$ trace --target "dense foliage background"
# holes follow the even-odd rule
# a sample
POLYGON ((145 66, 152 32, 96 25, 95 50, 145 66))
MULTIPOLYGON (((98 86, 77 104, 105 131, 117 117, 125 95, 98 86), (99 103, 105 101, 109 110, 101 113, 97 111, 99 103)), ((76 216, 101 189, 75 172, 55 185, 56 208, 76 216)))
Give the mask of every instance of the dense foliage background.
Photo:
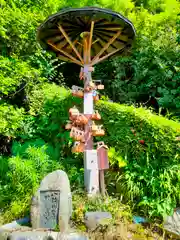
POLYGON ((98 103, 97 107, 102 112, 104 123, 107 133, 105 140, 111 148, 109 152, 112 168, 107 177, 110 192, 118 193, 123 196, 123 201, 135 204, 134 210, 153 217, 162 217, 171 212, 173 208, 179 205, 180 177, 179 145, 175 139, 178 137, 180 126, 178 122, 180 110, 180 37, 180 3, 176 0, 134 0, 129 1, 119 0, 84 0, 75 2, 70 0, 39 0, 35 1, 27 0, 0 0, 0 7, 0 151, 1 155, 0 164, 0 208, 9 209, 4 214, 10 214, 12 218, 24 215, 28 210, 29 200, 41 179, 46 173, 59 168, 64 169, 68 172, 72 184, 77 187, 82 183, 83 173, 81 155, 73 156, 70 150, 71 142, 69 135, 64 129, 64 125, 67 118, 67 109, 74 104, 80 104, 79 100, 70 97, 67 88, 75 84, 80 84, 78 79, 79 67, 59 61, 40 48, 36 40, 36 29, 45 18, 65 7, 96 6, 110 8, 121 13, 132 21, 137 31, 137 37, 130 56, 106 61, 97 66, 94 75, 95 79, 102 79, 105 85, 104 98, 126 105, 112 104, 107 101, 98 103), (142 103, 153 108, 157 113, 163 108, 163 114, 167 113, 166 118, 154 115, 147 110, 139 109, 129 105, 142 103), (136 130, 136 138, 131 132, 136 130), (144 140, 145 144, 140 144, 139 140, 144 140), (177 119, 176 122, 165 118, 177 119), (66 88, 58 88, 59 84, 66 88))

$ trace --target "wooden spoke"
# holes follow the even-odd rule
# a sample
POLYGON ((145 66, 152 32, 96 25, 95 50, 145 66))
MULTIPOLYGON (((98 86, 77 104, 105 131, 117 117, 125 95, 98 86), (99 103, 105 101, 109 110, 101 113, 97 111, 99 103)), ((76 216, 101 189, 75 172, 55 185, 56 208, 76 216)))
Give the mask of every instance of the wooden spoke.
POLYGON ((96 43, 96 42, 100 40, 99 38, 95 40, 92 44, 92 45, 96 43))
POLYGON ((66 52, 61 49, 57 48, 54 44, 48 41, 48 44, 56 50, 62 53, 66 56, 72 61, 77 64, 81 66, 83 66, 83 64, 75 58, 66 52))
POLYGON ((76 43, 79 44, 81 46, 83 46, 83 44, 79 42, 76 43))
POLYGON ((120 31, 124 28, 116 27, 108 27, 110 28, 107 27, 103 28, 102 26, 101 28, 99 27, 98 26, 97 30, 105 30, 110 31, 108 30, 113 31, 120 31))
POLYGON ((77 50, 73 43, 68 36, 64 30, 61 25, 58 25, 58 27, 61 32, 65 38, 72 48, 76 54, 77 56, 80 60, 83 65, 84 62, 81 56, 77 50))
POLYGON ((88 36, 84 37, 83 41, 84 45, 83 47, 84 53, 84 63, 87 64, 89 63, 88 52, 88 37, 86 37, 88 36))
POLYGON ((97 59, 95 60, 97 61, 93 61, 92 64, 93 65, 94 65, 102 61, 103 61, 112 55, 123 49, 125 46, 124 44, 124 47, 117 49, 106 55, 101 58, 97 59))
MULTIPOLYGON (((72 42, 73 44, 75 47, 75 44, 79 41, 76 39, 72 42)), ((68 49, 72 48, 71 47, 70 44, 67 48, 68 49)))
POLYGON ((96 63, 96 61, 108 48, 116 39, 120 34, 122 32, 118 31, 109 41, 100 51, 94 58, 92 61, 92 63, 93 65, 95 61, 96 63))
POLYGON ((94 21, 92 21, 91 24, 90 34, 89 39, 89 44, 88 49, 89 61, 91 61, 91 53, 92 39, 94 27, 94 21))
POLYGON ((57 57, 63 61, 65 62, 69 62, 70 61, 75 63, 75 62, 67 57, 63 56, 60 54, 58 54, 57 57))
MULTIPOLYGON (((67 43, 67 41, 65 40, 63 41, 62 41, 59 43, 55 44, 58 49, 62 49, 67 43)), ((50 40, 48 41, 53 42, 55 41, 50 41, 50 40)))

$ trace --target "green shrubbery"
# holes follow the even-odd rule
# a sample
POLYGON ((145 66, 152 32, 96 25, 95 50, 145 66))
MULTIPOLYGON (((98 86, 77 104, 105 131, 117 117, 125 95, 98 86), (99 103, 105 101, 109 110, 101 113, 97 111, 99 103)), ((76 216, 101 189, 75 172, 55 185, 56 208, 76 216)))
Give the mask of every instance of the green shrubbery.
MULTIPOLYGON (((141 93, 157 97, 160 106, 169 108, 171 112, 178 112, 180 91, 179 82, 180 77, 179 48, 179 2, 175 0, 151 1, 98 0, 67 1, 51 0, 25 1, 3 0, 0 4, 0 53, 0 75, 1 79, 0 90, 0 152, 12 155, 8 158, 1 156, 0 161, 0 210, 4 209, 3 221, 9 221, 28 213, 31 197, 41 180, 47 173, 57 169, 63 169, 68 172, 73 190, 83 186, 83 163, 81 154, 72 155, 71 151, 72 141, 64 127, 68 114, 67 110, 74 105, 81 105, 81 100, 72 97, 67 89, 61 88, 53 84, 43 84, 50 80, 57 82, 74 82, 79 73, 73 74, 74 66, 67 64, 62 69, 61 62, 39 48, 36 39, 36 28, 47 17, 65 7, 95 6, 108 7, 123 14, 133 22, 137 31, 137 39, 130 56, 106 61, 96 67, 95 77, 104 81, 105 89, 103 93, 108 95, 112 100, 128 103, 142 101, 141 93), (26 105, 26 110, 20 108, 26 105)), ((105 141, 110 148, 109 153, 111 168, 106 175, 107 186, 110 193, 121 197, 124 202, 129 202, 134 206, 133 211, 138 211, 139 214, 155 217, 162 217, 180 203, 180 163, 179 158, 180 150, 179 142, 174 140, 179 134, 180 124, 155 115, 146 110, 110 103, 106 101, 101 101, 96 105, 102 115, 106 133, 105 138, 98 138, 105 141)), ((111 206, 115 204, 111 202, 106 209, 110 210, 111 206)))
POLYGON ((64 169, 59 162, 51 160, 49 156, 45 152, 46 147, 33 147, 29 146, 29 147, 23 149, 24 151, 19 152, 14 156, 8 159, 6 158, 1 158, 0 170, 1 174, 0 191, 0 204, 1 208, 5 210, 3 218, 4 222, 12 220, 17 217, 22 217, 27 214, 30 204, 30 200, 34 192, 37 188, 39 183, 46 174, 56 169, 64 169))
POLYGON ((7 136, 11 137, 17 134, 17 130, 21 127, 22 122, 24 118, 24 110, 22 107, 21 109, 13 107, 14 106, 5 103, 1 103, 3 104, 0 104, 0 135, 7 136))
POLYGON ((175 0, 143 0, 130 0, 126 1, 122 0, 83 0, 79 1, 69 0, 41 0, 35 1, 29 0, 25 1, 19 0, 1 0, 0 5, 0 33, 1 37, 0 42, 0 76, 1 78, 0 91, 6 102, 6 97, 11 99, 13 94, 18 91, 20 83, 25 83, 24 90, 25 93, 19 92, 22 95, 30 91, 32 85, 49 80, 60 83, 64 75, 66 84, 76 79, 80 71, 72 65, 66 63, 62 69, 61 62, 57 61, 53 63, 55 59, 38 47, 36 36, 37 27, 50 15, 57 12, 61 9, 67 7, 72 7, 95 6, 109 8, 122 14, 134 23, 137 34, 137 39, 131 52, 130 56, 106 61, 101 64, 98 64, 95 70, 96 79, 102 79, 105 85, 105 93, 114 101, 123 103, 138 102, 146 102, 141 95, 150 95, 155 96, 158 100, 160 107, 168 108, 172 112, 179 114, 180 102, 180 86, 179 88, 180 79, 179 68, 180 70, 179 25, 179 18, 180 6, 179 1, 175 0))
POLYGON ((180 203, 180 145, 176 138, 180 133, 180 125, 178 122, 170 121, 163 117, 152 114, 150 111, 142 108, 135 108, 132 106, 126 106, 108 102, 99 101, 97 105, 98 110, 101 112, 104 126, 106 130, 106 134, 103 140, 117 151, 110 150, 109 154, 112 165, 116 170, 118 166, 123 167, 121 173, 109 174, 109 183, 113 181, 117 191, 126 201, 129 200, 135 203, 135 209, 142 212, 143 215, 147 215, 155 217, 163 216, 170 213, 173 208, 180 203))
MULTIPOLYGON (((146 216, 157 217, 162 217, 171 212, 180 202, 180 149, 179 143, 176 139, 180 132, 180 124, 177 122, 153 114, 148 110, 131 106, 120 105, 106 101, 99 101, 96 106, 102 116, 102 122, 106 131, 106 135, 102 138, 98 138, 95 140, 103 140, 110 147, 109 152, 109 157, 111 164, 111 169, 107 173, 106 179, 108 188, 110 193, 117 195, 125 202, 130 202, 134 206, 134 211, 146 216)), ((29 113, 24 116, 23 124, 21 124, 21 131, 17 132, 17 137, 18 141, 14 141, 12 147, 12 157, 8 159, 1 159, 1 171, 2 175, 1 182, 1 203, 4 207, 11 206, 9 210, 14 216, 13 207, 17 202, 22 204, 26 203, 15 216, 19 216, 25 212, 29 203, 30 198, 37 187, 37 185, 46 173, 59 168, 67 171, 70 178, 71 184, 76 187, 82 187, 83 177, 83 163, 81 154, 72 155, 71 151, 72 141, 69 137, 69 132, 65 130, 64 126, 68 117, 68 109, 74 105, 81 107, 83 103, 79 99, 72 97, 70 91, 53 84, 45 84, 43 87, 35 88, 30 97, 30 108, 29 113), (5 177, 4 172, 9 172, 5 177)))
MULTIPOLYGON (((107 101, 99 101, 96 106, 102 116, 103 123, 106 130, 106 135, 102 138, 98 138, 95 140, 104 140, 110 148, 109 153, 111 168, 107 175, 108 189, 121 197, 125 202, 129 201, 135 205, 135 210, 149 216, 156 217, 163 216, 171 211, 175 206, 179 204, 180 198, 179 194, 180 190, 180 174, 179 170, 180 162, 180 154, 179 143, 176 139, 180 132, 180 123, 172 121, 160 116, 155 115, 145 109, 111 103, 107 101)), ((71 152, 72 141, 69 137, 69 133, 63 128, 68 118, 68 110, 71 106, 76 105, 81 106, 81 100, 72 97, 69 91, 54 84, 45 84, 42 89, 35 89, 30 98, 30 113, 24 122, 24 129, 21 135, 21 143, 13 143, 13 154, 17 156, 27 157, 26 150, 29 146, 40 147, 46 146, 46 153, 49 158, 59 162, 67 169, 70 169, 71 180, 77 183, 82 180, 82 172, 78 173, 78 169, 82 168, 82 155, 73 155, 71 152)))
POLYGON ((29 214, 31 199, 33 195, 37 189, 41 181, 45 175, 55 170, 60 169, 66 171, 70 179, 72 190, 74 190, 74 185, 81 187, 82 185, 83 174, 83 170, 64 162, 66 159, 59 161, 51 158, 50 150, 54 150, 49 147, 43 140, 38 139, 33 141, 29 141, 22 144, 15 142, 13 145, 13 156, 9 158, 4 158, 0 157, 0 174, 1 178, 0 183, 0 206, 4 213, 0 217, 0 222, 8 222, 14 220, 15 218, 19 218, 29 214))

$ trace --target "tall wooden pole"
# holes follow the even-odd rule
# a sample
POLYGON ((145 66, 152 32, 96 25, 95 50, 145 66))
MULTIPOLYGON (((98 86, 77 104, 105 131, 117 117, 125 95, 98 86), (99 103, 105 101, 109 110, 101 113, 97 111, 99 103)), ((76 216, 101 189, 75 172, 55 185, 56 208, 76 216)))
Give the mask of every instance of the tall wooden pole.
MULTIPOLYGON (((85 150, 92 150, 93 148, 93 139, 90 133, 91 133, 91 122, 90 118, 93 113, 94 109, 93 102, 93 97, 92 92, 86 92, 84 91, 84 113, 88 118, 89 119, 88 124, 85 125, 85 150)), ((92 78, 91 73, 91 71, 89 71, 90 64, 90 60, 89 41, 89 33, 84 33, 83 39, 84 49, 84 71, 84 89, 87 87, 92 78)))
MULTIPOLYGON (((85 126, 85 141, 84 162, 84 176, 85 186, 88 193, 88 195, 92 196, 96 195, 99 191, 99 175, 97 159, 97 151, 93 149, 93 138, 91 134, 91 117, 94 112, 93 94, 92 91, 88 92, 84 91, 84 115, 88 118, 88 122, 85 126)), ((91 32, 89 33, 84 33, 83 39, 84 49, 84 89, 87 87, 92 79, 91 74, 91 69, 90 71, 91 65, 90 66, 91 58, 91 54, 90 47, 92 40, 92 35, 93 27, 91 24, 91 32)))

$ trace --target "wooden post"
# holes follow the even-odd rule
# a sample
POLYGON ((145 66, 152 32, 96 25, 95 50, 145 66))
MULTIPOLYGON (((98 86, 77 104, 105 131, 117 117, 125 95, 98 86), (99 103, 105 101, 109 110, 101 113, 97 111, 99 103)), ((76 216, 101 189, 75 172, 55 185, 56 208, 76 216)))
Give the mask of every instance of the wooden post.
MULTIPOLYGON (((92 91, 90 92, 84 92, 84 112, 85 116, 89 119, 87 124, 85 126, 85 142, 84 163, 84 176, 85 186, 89 196, 95 196, 99 191, 99 175, 97 157, 97 151, 93 149, 93 138, 91 135, 91 117, 94 111, 93 102, 93 96, 92 91)), ((91 49, 93 29, 94 24, 92 21, 91 29, 90 33, 87 33, 87 32, 83 34, 84 54, 84 88, 88 85, 91 80, 91 73, 90 69, 91 65, 90 66, 91 58, 91 49)))
POLYGON ((106 195, 105 194, 105 183, 104 174, 104 170, 109 169, 108 152, 108 147, 103 143, 105 142, 98 142, 97 145, 97 149, 98 163, 99 175, 100 187, 102 196, 106 195))
POLYGON ((99 174, 100 188, 102 196, 106 195, 105 194, 105 185, 104 174, 104 170, 99 170, 99 174))
MULTIPOLYGON (((104 170, 109 168, 107 156, 107 151, 105 145, 102 149, 102 146, 96 150, 93 149, 93 141, 91 125, 92 125, 91 117, 94 112, 94 106, 93 93, 91 90, 90 92, 84 91, 84 107, 83 111, 84 115, 88 118, 88 123, 84 127, 84 141, 85 139, 84 148, 84 177, 85 185, 87 192, 89 196, 94 196, 98 193, 101 188, 101 194, 105 195, 104 170)), ((120 32, 119 30, 110 40, 100 51, 94 58, 92 61, 91 56, 91 47, 93 44, 93 35, 94 23, 92 20, 91 25, 89 32, 82 33, 83 40, 81 44, 83 48, 83 56, 82 58, 75 45, 77 41, 72 42, 65 31, 60 24, 58 27, 60 31, 75 53, 79 60, 69 53, 64 51, 58 47, 50 41, 48 41, 48 44, 57 51, 63 54, 66 58, 79 65, 83 67, 83 75, 80 74, 80 78, 82 77, 84 81, 84 90, 87 87, 92 79, 91 73, 93 70, 92 66, 98 62, 103 60, 112 54, 120 50, 120 49, 114 51, 102 57, 101 56, 105 51, 115 40, 119 36, 120 32)), ((99 40, 97 39, 95 42, 99 40)))

